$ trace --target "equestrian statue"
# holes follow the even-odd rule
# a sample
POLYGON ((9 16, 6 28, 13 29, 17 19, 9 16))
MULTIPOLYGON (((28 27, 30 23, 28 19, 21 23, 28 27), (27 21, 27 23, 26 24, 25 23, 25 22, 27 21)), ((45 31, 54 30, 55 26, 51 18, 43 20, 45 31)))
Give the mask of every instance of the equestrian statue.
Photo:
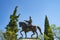
POLYGON ((31 35, 31 39, 34 34, 36 33, 37 34, 37 38, 38 38, 38 33, 37 33, 37 29, 39 29, 40 33, 42 34, 41 29, 39 26, 34 26, 34 25, 32 25, 32 19, 31 19, 31 16, 29 18, 28 22, 27 20, 24 20, 25 22, 19 22, 19 27, 22 27, 22 30, 20 31, 20 33, 22 36, 21 38, 23 37, 23 34, 21 32, 23 32, 24 31, 25 32, 25 38, 27 38, 27 34, 26 33, 30 31, 32 31, 33 34, 31 35), (27 23, 26 22, 27 22, 27 23))

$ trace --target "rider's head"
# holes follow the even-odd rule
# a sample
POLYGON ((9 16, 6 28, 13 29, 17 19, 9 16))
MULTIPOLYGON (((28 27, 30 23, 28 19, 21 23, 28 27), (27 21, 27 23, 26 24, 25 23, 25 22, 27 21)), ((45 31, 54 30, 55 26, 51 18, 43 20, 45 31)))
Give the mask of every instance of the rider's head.
POLYGON ((31 17, 32 16, 28 17, 31 18, 31 17))

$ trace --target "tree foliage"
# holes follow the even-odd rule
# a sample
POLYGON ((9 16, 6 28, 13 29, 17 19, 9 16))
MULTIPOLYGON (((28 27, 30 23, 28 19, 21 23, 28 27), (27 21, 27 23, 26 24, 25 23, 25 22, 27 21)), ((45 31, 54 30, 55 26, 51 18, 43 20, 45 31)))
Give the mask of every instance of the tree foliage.
POLYGON ((60 26, 58 27, 54 24, 51 25, 51 26, 54 36, 55 39, 60 40, 60 26))
POLYGON ((19 15, 17 16, 16 14, 17 10, 17 6, 16 6, 14 11, 12 15, 10 15, 10 21, 6 27, 5 39, 6 38, 8 40, 17 40, 17 34, 16 34, 18 31, 17 23, 18 21, 19 15))
POLYGON ((49 22, 47 16, 45 16, 45 23, 44 27, 45 25, 44 34, 44 40, 54 40, 53 33, 52 34, 52 29, 50 27, 49 22))

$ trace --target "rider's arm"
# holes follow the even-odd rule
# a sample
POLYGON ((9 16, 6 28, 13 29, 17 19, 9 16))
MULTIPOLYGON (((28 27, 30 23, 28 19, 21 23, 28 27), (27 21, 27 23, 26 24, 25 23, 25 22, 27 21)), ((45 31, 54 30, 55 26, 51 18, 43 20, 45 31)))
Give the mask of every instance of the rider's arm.
POLYGON ((23 21, 27 22, 29 21, 25 20, 23 21))

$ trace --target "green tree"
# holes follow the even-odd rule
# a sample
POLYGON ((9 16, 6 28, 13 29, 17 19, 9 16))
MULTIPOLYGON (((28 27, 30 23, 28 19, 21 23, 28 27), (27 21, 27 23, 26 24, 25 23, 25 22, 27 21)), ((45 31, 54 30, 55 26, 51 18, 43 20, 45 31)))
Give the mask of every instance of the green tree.
POLYGON ((58 40, 56 39, 60 40, 60 26, 57 27, 55 24, 52 24, 51 27, 54 35, 54 39, 55 39, 58 40))
POLYGON ((18 21, 19 15, 17 16, 16 14, 17 10, 17 6, 16 6, 14 11, 12 15, 10 15, 10 21, 8 25, 7 24, 6 29, 5 38, 8 40, 17 40, 17 34, 16 34, 18 31, 17 23, 18 21))
POLYGON ((45 25, 44 34, 44 40, 54 40, 53 34, 51 29, 49 23, 47 16, 45 16, 45 23, 44 27, 45 25))

